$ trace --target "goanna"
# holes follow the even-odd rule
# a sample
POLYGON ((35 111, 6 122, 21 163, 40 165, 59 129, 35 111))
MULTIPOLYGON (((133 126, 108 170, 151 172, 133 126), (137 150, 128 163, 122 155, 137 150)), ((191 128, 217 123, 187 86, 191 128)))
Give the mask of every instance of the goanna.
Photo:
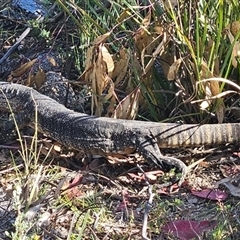
MULTIPOLYGON (((215 124, 197 125, 162 123, 115 119, 102 117, 97 117, 75 112, 66 108, 51 98, 41 94, 32 88, 21 85, 2 82, 0 85, 0 112, 13 112, 19 128, 28 125, 34 128, 37 121, 38 130, 59 142, 75 149, 81 149, 88 154, 96 154, 104 156, 108 156, 115 153, 128 154, 135 151, 142 155, 145 159, 161 167, 165 163, 179 169, 182 173, 179 185, 183 182, 187 172, 187 167, 183 162, 176 158, 163 156, 158 148, 175 148, 187 146, 213 145, 231 143, 240 144, 240 123, 226 124, 215 124)), ((5 134, 6 131, 14 128, 14 121, 10 120, 2 124, 2 128, 1 134, 5 134)))

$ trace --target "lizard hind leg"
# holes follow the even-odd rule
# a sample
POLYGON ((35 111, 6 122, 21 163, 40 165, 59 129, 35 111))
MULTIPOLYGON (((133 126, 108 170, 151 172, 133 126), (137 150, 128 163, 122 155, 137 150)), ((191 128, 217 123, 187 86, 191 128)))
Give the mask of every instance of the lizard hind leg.
POLYGON ((178 185, 180 186, 184 180, 186 176, 187 172, 187 166, 182 161, 178 159, 173 157, 163 156, 160 151, 157 141, 153 136, 149 135, 150 136, 139 137, 138 139, 137 146, 137 151, 144 157, 146 161, 151 162, 158 166, 159 166, 164 169, 164 164, 166 164, 170 166, 174 166, 182 172, 182 175, 179 181, 178 185))

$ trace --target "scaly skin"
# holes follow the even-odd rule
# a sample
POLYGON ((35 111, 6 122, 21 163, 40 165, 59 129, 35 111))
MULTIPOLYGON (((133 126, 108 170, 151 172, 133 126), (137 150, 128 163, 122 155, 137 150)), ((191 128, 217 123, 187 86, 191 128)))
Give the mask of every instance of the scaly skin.
MULTIPOLYGON (((183 162, 175 158, 163 156, 160 152, 159 147, 169 147, 192 146, 231 143, 240 143, 240 124, 198 125, 184 125, 125 120, 91 116, 86 114, 78 113, 68 109, 54 100, 28 87, 16 84, 4 83, 0 83, 0 112, 9 112, 9 105, 14 114, 19 127, 27 125, 34 127, 35 119, 37 119, 38 130, 59 142, 75 149, 81 149, 90 154, 96 154, 106 156, 119 153, 124 154, 136 151, 140 153, 147 161, 150 161, 162 167, 163 162, 174 166, 182 171, 182 176, 179 182, 180 185, 185 178, 187 171, 187 167, 183 162)), ((9 121, 3 124, 3 132, 12 129, 14 125, 13 121, 9 121)))

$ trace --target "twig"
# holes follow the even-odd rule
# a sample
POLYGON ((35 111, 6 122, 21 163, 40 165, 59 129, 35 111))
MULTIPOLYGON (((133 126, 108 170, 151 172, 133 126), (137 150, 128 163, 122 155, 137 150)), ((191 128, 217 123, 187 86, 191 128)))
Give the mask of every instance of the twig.
POLYGON ((28 27, 21 35, 13 46, 9 48, 9 49, 5 54, 0 60, 0 65, 11 55, 20 44, 23 39, 28 35, 31 29, 31 27, 28 27))
POLYGON ((74 213, 74 217, 73 215, 70 225, 70 227, 68 233, 67 240, 70 240, 71 239, 71 235, 74 227, 75 225, 76 218, 75 215, 77 213, 74 213))
POLYGON ((0 171, 0 173, 1 175, 7 173, 8 173, 14 170, 18 169, 19 170, 23 168, 24 167, 23 164, 19 164, 19 165, 9 168, 5 170, 0 171))
MULTIPOLYGON (((20 36, 17 40, 15 44, 11 47, 9 49, 5 54, 0 60, 0 65, 13 53, 20 44, 24 38, 28 35, 32 28, 31 27, 27 27, 25 30, 20 36)), ((39 15, 36 20, 36 21, 40 22, 43 21, 44 17, 40 15, 39 15)))
POLYGON ((154 195, 152 192, 152 186, 151 186, 145 173, 141 166, 138 163, 137 166, 144 175, 145 179, 145 183, 147 184, 148 188, 149 198, 147 202, 146 203, 145 207, 143 223, 142 230, 142 239, 146 240, 150 240, 151 239, 147 237, 147 227, 148 219, 148 215, 151 209, 154 195))
POLYGON ((3 149, 19 149, 19 147, 17 146, 4 145, 0 145, 0 148, 3 149))

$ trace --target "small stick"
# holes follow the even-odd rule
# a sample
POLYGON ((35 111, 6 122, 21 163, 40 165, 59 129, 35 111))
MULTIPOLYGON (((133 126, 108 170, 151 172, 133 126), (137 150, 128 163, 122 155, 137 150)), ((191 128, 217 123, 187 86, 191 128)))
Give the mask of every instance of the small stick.
POLYGON ((151 186, 145 173, 141 166, 138 163, 137 166, 139 169, 144 175, 145 179, 145 183, 147 184, 148 188, 149 198, 147 202, 146 201, 144 216, 142 230, 142 239, 147 240, 151 240, 147 237, 147 233, 148 217, 149 213, 152 207, 152 204, 154 195, 152 191, 152 186, 151 186))
MULTIPOLYGON (((5 54, 0 60, 0 65, 11 55, 20 44, 23 39, 28 35, 32 28, 31 27, 27 27, 25 30, 20 36, 17 40, 15 44, 11 47, 9 49, 5 54)), ((36 20, 40 22, 43 21, 44 17, 40 15, 39 15, 36 20)))
POLYGON ((31 27, 28 27, 21 35, 13 46, 9 48, 9 49, 5 54, 0 60, 0 65, 11 55, 20 44, 23 39, 28 35, 31 29, 31 27))

